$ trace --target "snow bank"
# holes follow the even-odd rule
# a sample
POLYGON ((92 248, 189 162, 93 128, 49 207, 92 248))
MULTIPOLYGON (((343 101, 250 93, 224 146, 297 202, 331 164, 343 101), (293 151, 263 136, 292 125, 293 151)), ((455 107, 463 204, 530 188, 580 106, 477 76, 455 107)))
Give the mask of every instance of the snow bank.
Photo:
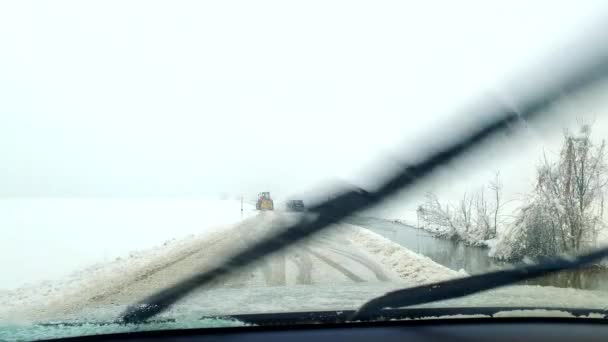
POLYGON ((404 280, 413 285, 417 285, 441 281, 461 276, 467 276, 466 272, 462 270, 457 272, 441 265, 433 261, 429 258, 413 252, 400 245, 389 240, 367 229, 349 224, 342 224, 342 229, 349 236, 350 240, 374 256, 384 265, 388 268, 394 270, 404 280))
MULTIPOLYGON (((12 289, 43 281, 62 279, 75 270, 127 256, 134 251, 161 244, 167 240, 214 230, 218 226, 239 221, 241 217, 240 201, 228 200, 192 199, 187 200, 167 199, 4 199, 0 201, 0 226, 3 230, 0 245, 2 252, 1 266, 4 274, 0 287, 0 291, 12 289)), ((244 215, 249 216, 254 212, 248 204, 244 215)))
POLYGON ((54 312, 67 311, 90 300, 95 297, 105 296, 113 291, 118 287, 143 279, 150 273, 184 259, 200 251, 201 243, 209 243, 232 235, 232 231, 240 226, 232 224, 216 227, 198 234, 192 234, 182 239, 172 239, 160 245, 141 251, 130 252, 126 257, 119 257, 109 262, 98 263, 72 273, 60 280, 43 282, 0 293, 0 321, 9 320, 13 322, 21 320, 26 321, 31 317, 37 317, 54 316, 54 312))

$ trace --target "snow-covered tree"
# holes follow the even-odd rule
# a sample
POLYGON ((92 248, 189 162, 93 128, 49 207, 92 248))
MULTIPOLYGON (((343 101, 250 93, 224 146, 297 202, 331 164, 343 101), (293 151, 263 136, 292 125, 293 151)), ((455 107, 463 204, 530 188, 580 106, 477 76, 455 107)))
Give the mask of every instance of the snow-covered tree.
POLYGON ((433 193, 428 193, 423 204, 418 207, 417 212, 420 221, 424 228, 444 237, 456 238, 471 244, 479 244, 483 241, 494 238, 497 231, 497 226, 501 223, 502 189, 498 173, 489 185, 490 195, 486 194, 486 188, 482 187, 470 194, 464 193, 461 199, 454 205, 448 202, 444 204, 440 203, 437 196, 433 193))
POLYGON ((418 207, 417 212, 420 221, 425 229, 435 232, 436 234, 448 237, 453 237, 457 231, 457 224, 453 212, 449 204, 442 205, 435 194, 430 192, 425 195, 425 202, 418 207))
POLYGON ((566 130, 558 161, 551 161, 545 156, 537 168, 536 185, 534 189, 529 195, 522 209, 517 213, 515 221, 508 234, 502 237, 494 252, 496 257, 512 258, 549 256, 564 253, 574 253, 595 246, 598 230, 603 227, 604 195, 608 180, 605 156, 605 141, 595 146, 591 139, 591 126, 582 124, 577 135, 566 130))

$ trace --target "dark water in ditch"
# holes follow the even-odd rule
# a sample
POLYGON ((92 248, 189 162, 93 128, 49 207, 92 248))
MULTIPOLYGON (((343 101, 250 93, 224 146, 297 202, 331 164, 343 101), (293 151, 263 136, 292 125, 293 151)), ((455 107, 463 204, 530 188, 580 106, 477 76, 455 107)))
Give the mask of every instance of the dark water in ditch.
MULTIPOLYGON (((366 217, 354 217, 346 220, 350 223, 367 228, 413 251, 428 257, 434 261, 449 268, 456 270, 463 269, 470 274, 477 274, 508 267, 513 267, 513 263, 499 261, 488 256, 488 249, 480 247, 469 246, 461 242, 437 238, 425 231, 410 226, 381 219, 366 217)), ((567 271, 537 279, 526 281, 525 284, 575 288, 608 291, 608 269, 597 267, 590 267, 573 271, 567 271)))

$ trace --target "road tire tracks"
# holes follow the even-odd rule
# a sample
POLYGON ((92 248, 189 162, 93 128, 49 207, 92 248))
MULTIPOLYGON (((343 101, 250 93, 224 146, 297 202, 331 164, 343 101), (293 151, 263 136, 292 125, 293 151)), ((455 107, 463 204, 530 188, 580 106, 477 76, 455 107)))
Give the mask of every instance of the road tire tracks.
POLYGON ((311 256, 302 248, 298 248, 294 250, 294 261, 297 265, 298 271, 296 278, 296 284, 309 285, 313 283, 312 278, 312 273, 313 265, 311 256))
POLYGON ((385 282, 390 281, 390 278, 382 271, 381 266, 368 259, 363 256, 359 255, 331 246, 326 242, 322 241, 316 241, 318 244, 323 245, 325 249, 330 250, 334 253, 341 255, 364 266, 372 272, 379 281, 385 282))
POLYGON ((341 273, 352 281, 358 283, 366 281, 347 269, 338 263, 323 255, 319 253, 308 248, 305 248, 308 252, 324 262, 331 267, 335 269, 341 273))

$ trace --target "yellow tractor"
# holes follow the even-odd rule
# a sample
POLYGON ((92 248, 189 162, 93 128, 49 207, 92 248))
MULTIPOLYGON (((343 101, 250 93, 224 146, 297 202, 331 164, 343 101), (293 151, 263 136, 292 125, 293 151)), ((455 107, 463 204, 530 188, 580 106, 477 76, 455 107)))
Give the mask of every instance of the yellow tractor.
POLYGON ((256 203, 256 209, 259 210, 274 210, 274 204, 269 192, 262 192, 258 194, 258 199, 256 203))

